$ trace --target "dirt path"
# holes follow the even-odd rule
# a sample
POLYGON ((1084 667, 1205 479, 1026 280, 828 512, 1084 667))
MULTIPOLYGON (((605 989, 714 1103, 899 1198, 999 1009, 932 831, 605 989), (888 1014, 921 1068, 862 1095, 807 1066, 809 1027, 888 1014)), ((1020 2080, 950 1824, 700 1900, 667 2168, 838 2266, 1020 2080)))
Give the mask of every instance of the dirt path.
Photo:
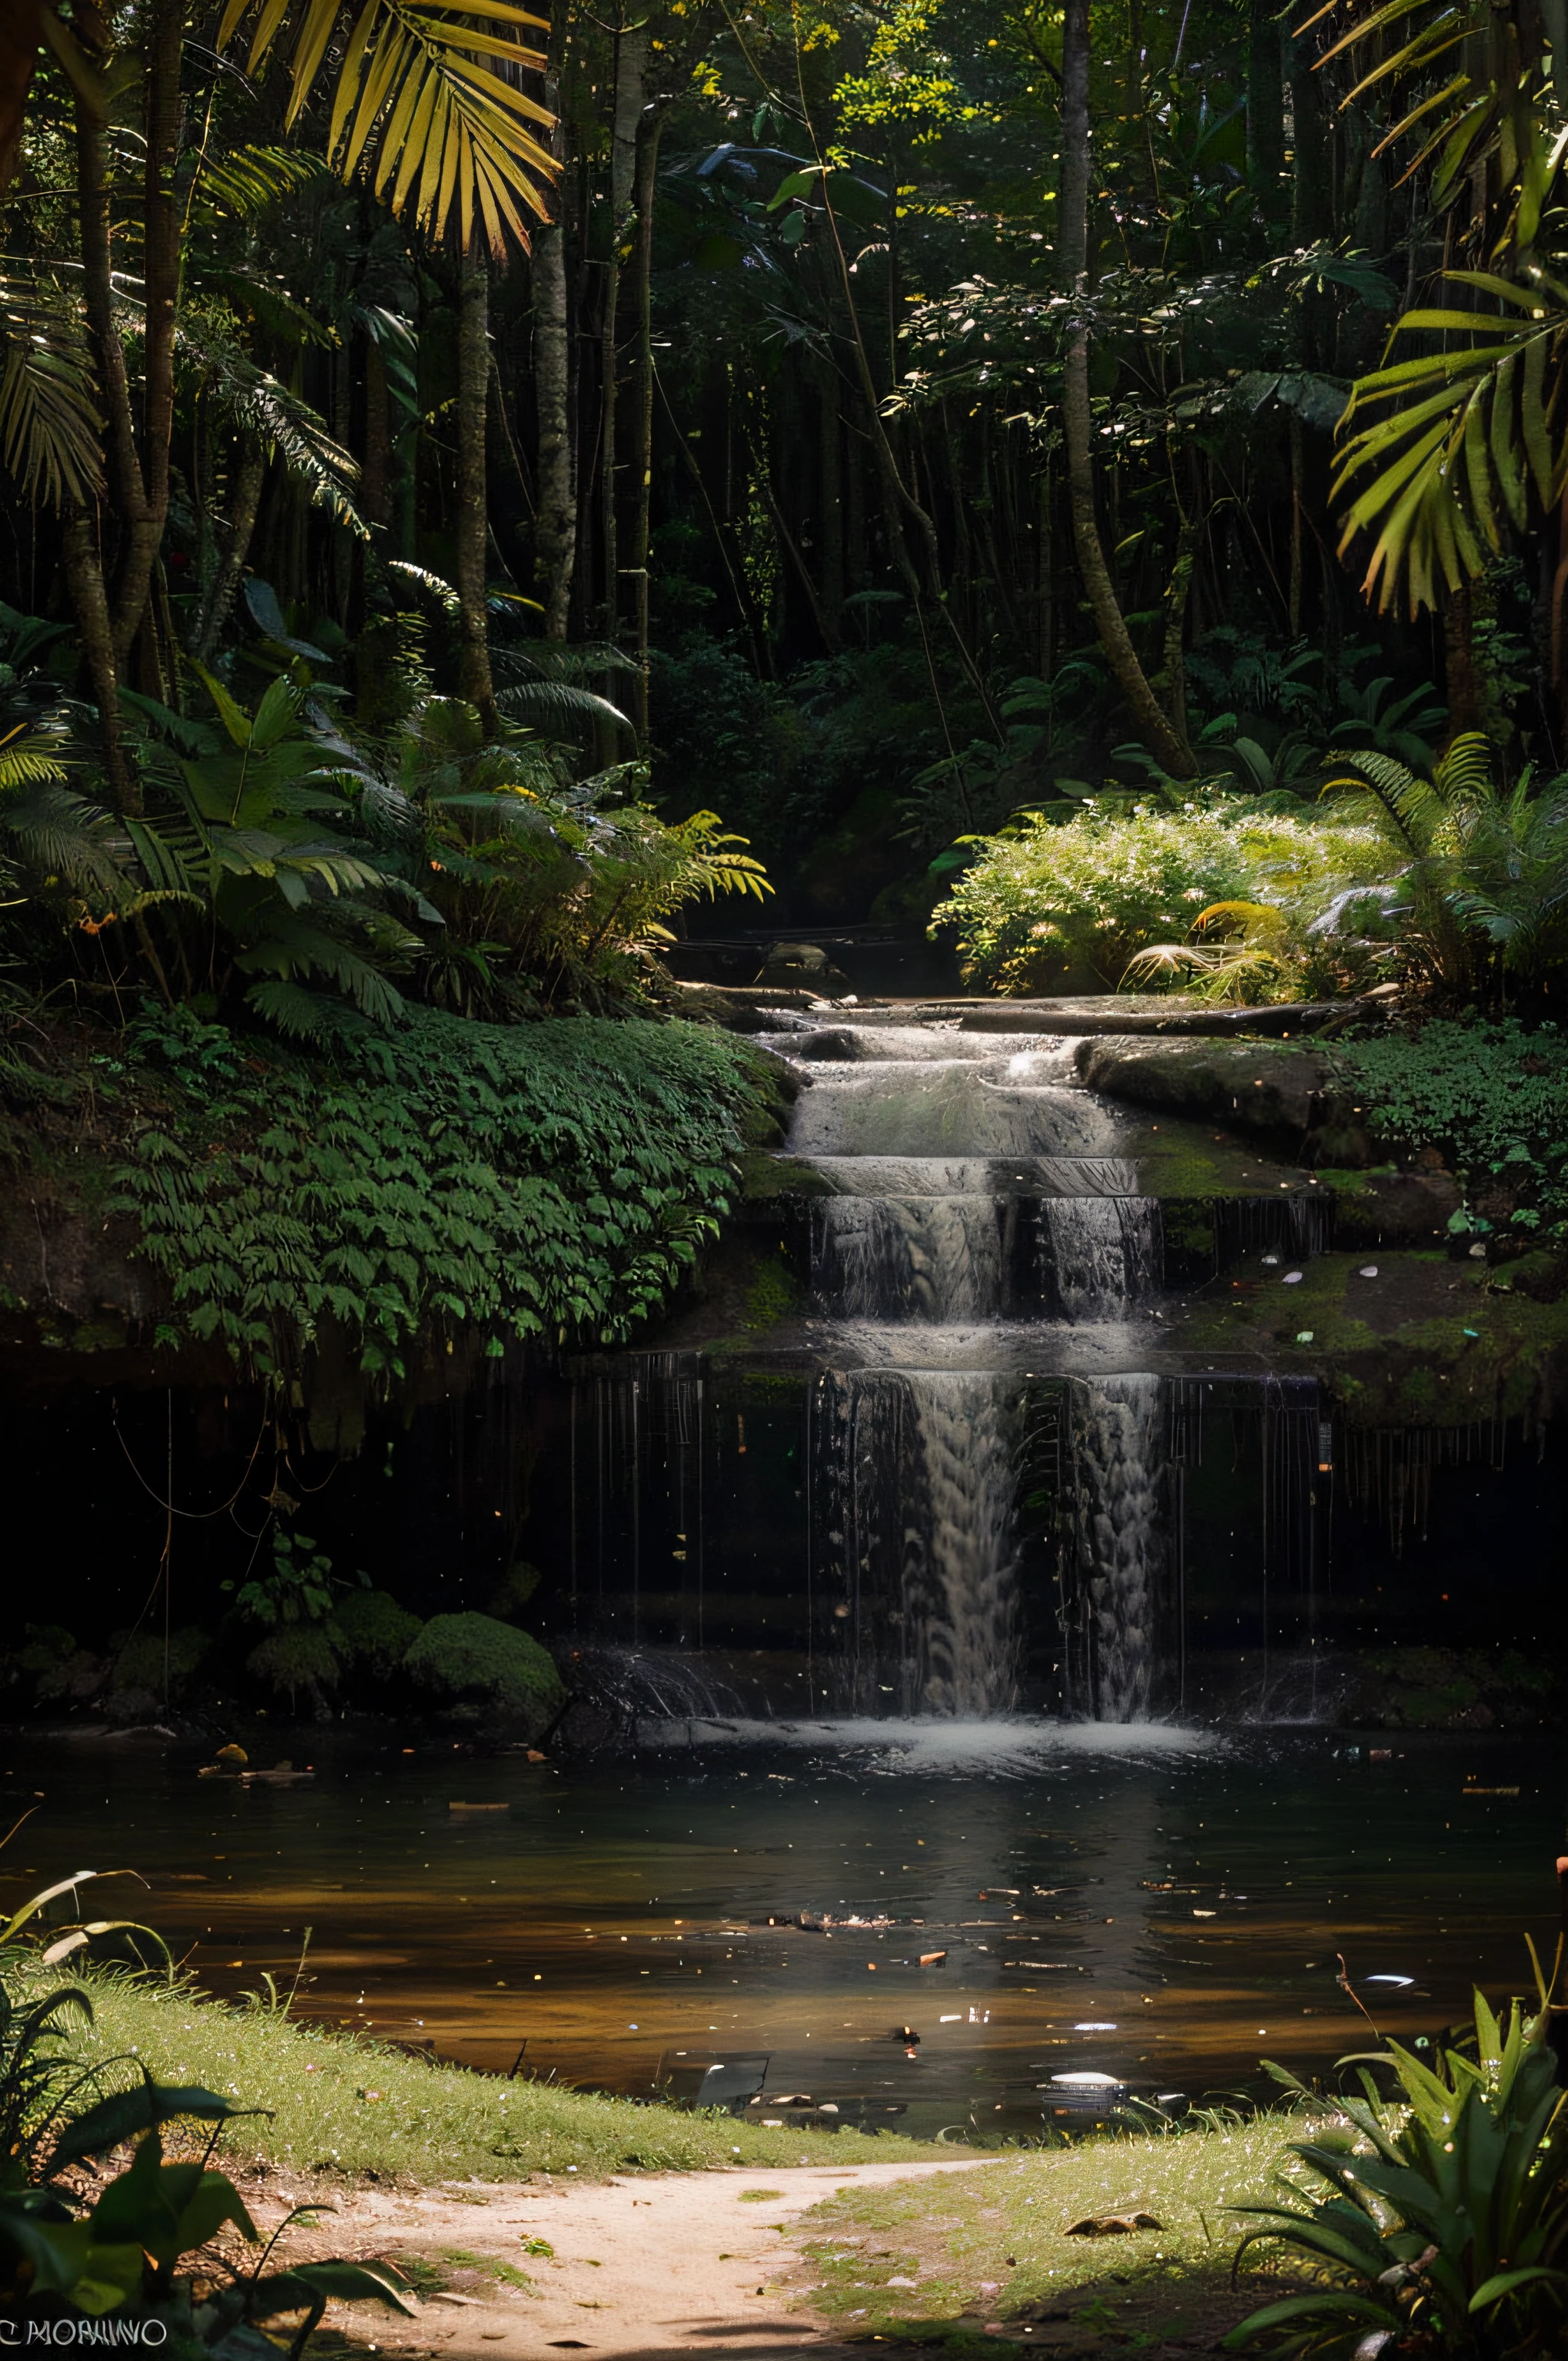
MULTIPOLYGON (((976 2169, 980 2159, 781 2172, 670 2174, 576 2187, 560 2180, 519 2185, 451 2184, 415 2195, 363 2189, 334 2199, 337 2214, 287 2250, 420 2257, 441 2262, 452 2291, 427 2299, 417 2322, 334 2308, 333 2320, 383 2354, 432 2355, 441 2361, 549 2361, 578 2351, 595 2361, 695 2353, 754 2361, 833 2346, 835 2334, 808 2312, 789 2310, 774 2290, 801 2257, 795 2228, 803 2213, 839 2190, 976 2169), (495 2282, 496 2264, 528 2275, 528 2289, 495 2282), (543 2240, 553 2255, 528 2254, 528 2242, 543 2240), (745 2192, 766 2189, 765 2202, 745 2192)), ((278 2200, 304 2202, 313 2192, 278 2174, 260 2210, 273 2215, 278 2200)))

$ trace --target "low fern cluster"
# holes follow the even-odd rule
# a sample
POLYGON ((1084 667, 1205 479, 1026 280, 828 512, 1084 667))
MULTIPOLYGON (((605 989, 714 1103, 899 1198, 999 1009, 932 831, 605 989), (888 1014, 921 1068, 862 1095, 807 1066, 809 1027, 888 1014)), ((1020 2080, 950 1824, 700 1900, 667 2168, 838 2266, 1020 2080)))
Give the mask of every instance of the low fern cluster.
POLYGON ((1405 1151, 1434 1147, 1442 1151, 1464 1184, 1467 1203, 1450 1226, 1484 1234, 1494 1228, 1559 1237, 1568 1233, 1568 1038, 1551 1023, 1530 1028, 1511 1019, 1490 1023, 1439 1020, 1412 1034, 1392 1033, 1338 1047, 1333 1058, 1379 1141, 1405 1151))
POLYGON ((685 1026, 579 1018, 499 1027, 421 1010, 389 1030, 345 1035, 327 1060, 236 1036, 182 1010, 148 1016, 132 1033, 132 1053, 161 1077, 156 1113, 131 1135, 115 1175, 117 1205, 139 1217, 145 1254, 170 1281, 175 1316, 162 1340, 218 1339, 239 1366, 271 1374, 294 1365, 330 1322, 356 1339, 364 1369, 399 1373, 402 1350, 420 1329, 479 1329, 493 1356, 516 1338, 619 1340, 661 1302, 726 1210, 743 1123, 762 1102, 760 1062, 731 1037, 685 1026))

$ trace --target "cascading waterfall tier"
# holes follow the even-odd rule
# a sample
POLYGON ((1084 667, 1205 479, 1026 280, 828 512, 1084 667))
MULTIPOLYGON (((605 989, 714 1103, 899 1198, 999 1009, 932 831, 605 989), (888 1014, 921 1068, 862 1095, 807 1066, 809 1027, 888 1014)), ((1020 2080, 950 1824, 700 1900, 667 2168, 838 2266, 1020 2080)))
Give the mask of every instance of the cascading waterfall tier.
MULTIPOLYGON (((1139 1186, 1146 1125, 1079 1085, 1071 1040, 965 1033, 953 1023, 880 1027, 875 1021, 784 1026, 763 1040, 794 1063, 801 1082, 787 1143, 809 1219, 811 1305, 757 1351, 617 1356, 579 1390, 573 1416, 572 1597, 609 1714, 720 1712, 986 1719, 1049 1698, 1073 1714, 1124 1725, 1165 1715, 1201 1691, 1216 1634, 1207 1577, 1189 1602, 1181 1541, 1190 1478, 1195 1516, 1212 1518, 1216 1484, 1253 1480, 1259 1575, 1245 1642, 1265 1697, 1315 1694, 1298 1672, 1312 1644, 1318 1471, 1332 1450, 1314 1396, 1261 1374, 1139 1375, 1168 1353, 1156 1304, 1167 1267, 1161 1203, 1139 1186)), ((1214 1239, 1305 1251, 1327 1242, 1328 1212, 1301 1191, 1214 1213, 1214 1239)), ((1190 1211, 1170 1241, 1177 1256, 1192 1255, 1190 1211)))

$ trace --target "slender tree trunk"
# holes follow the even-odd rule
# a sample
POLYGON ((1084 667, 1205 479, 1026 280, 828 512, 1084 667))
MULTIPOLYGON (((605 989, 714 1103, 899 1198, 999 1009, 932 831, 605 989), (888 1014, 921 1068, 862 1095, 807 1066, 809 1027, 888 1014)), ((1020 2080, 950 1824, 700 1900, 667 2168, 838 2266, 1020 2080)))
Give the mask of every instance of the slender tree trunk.
POLYGON ((362 511, 368 526, 385 528, 390 522, 391 439, 389 385, 384 359, 376 340, 367 338, 366 351, 364 450, 360 489, 362 511))
POLYGON ((1273 228, 1283 225, 1288 207, 1285 163, 1283 39, 1278 10, 1272 0, 1249 0, 1246 88, 1246 162, 1252 193, 1266 224, 1273 228))
POLYGON ((82 508, 73 508, 65 518, 62 535, 62 568, 77 621, 88 676, 98 709, 107 773, 121 812, 133 817, 141 811, 139 785, 125 756, 111 620, 95 516, 82 508))
POLYGON ((1467 582, 1455 590, 1442 590, 1442 610, 1444 649, 1444 685, 1449 720, 1448 739, 1481 727, 1483 716, 1482 686, 1475 653, 1474 632, 1473 585, 1467 582))
POLYGON ((819 469, 818 533, 822 607, 829 650, 837 650, 841 639, 841 610, 845 594, 843 516, 841 494, 842 455, 839 379, 830 362, 820 367, 817 452, 819 469))
POLYGON ((631 223, 641 122, 645 101, 650 38, 645 25, 620 32, 616 40, 615 86, 610 159, 609 236, 600 332, 599 526, 602 577, 602 627, 606 639, 614 642, 620 633, 620 594, 619 535, 619 405, 620 387, 619 303, 622 246, 631 223))
POLYGON ((143 199, 144 342, 141 403, 141 466, 133 469, 113 613, 116 664, 121 675, 148 609, 155 565, 167 521, 173 417, 175 325, 181 271, 181 214, 173 182, 181 118, 181 73, 185 27, 185 0, 159 0, 150 12, 146 60, 146 147, 143 199))
POLYGON ((208 662, 232 607, 247 558, 258 514, 267 466, 265 451, 259 443, 247 442, 234 478, 223 555, 216 562, 189 642, 191 654, 199 663, 208 662))
POLYGON ((663 109, 651 112, 643 123, 638 148, 635 189, 636 225, 635 277, 637 324, 637 426, 633 468, 637 486, 630 574, 633 584, 638 675, 633 715, 639 744, 646 747, 649 727, 650 694, 650 563, 651 548, 654 362, 652 330, 652 268, 654 211, 663 109))
POLYGON ((487 431, 489 353, 488 321, 488 278, 486 258, 477 241, 461 258, 457 348, 457 429, 456 588, 459 606, 460 694, 477 709, 486 739, 494 738, 499 727, 488 649, 487 599, 488 549, 487 431))
MULTIPOLYGON (((1070 513, 1080 576, 1107 664, 1128 705, 1138 735, 1167 771, 1183 778, 1197 769, 1184 736, 1163 710, 1146 676, 1123 615, 1101 538, 1096 509, 1089 374, 1090 335, 1086 318, 1070 330, 1066 359, 1063 409, 1070 513)), ((1062 167, 1058 203, 1061 273, 1081 300, 1087 299, 1089 272, 1090 54, 1089 0, 1067 0, 1064 15, 1062 109, 1062 167)))
MULTIPOLYGON (((560 642, 567 637, 577 530, 565 232, 567 174, 563 169, 556 179, 554 218, 535 232, 532 243, 533 316, 532 343, 538 429, 537 464, 538 511, 535 525, 535 586, 544 608, 546 637, 560 642)), ((554 119, 549 145, 559 166, 566 162, 565 130, 559 104, 569 18, 568 0, 554 0, 543 98, 554 119)))
POLYGON ((1334 236, 1334 206, 1331 131, 1321 75, 1316 71, 1317 44, 1315 34, 1294 38, 1290 52, 1290 85, 1292 125, 1292 178, 1291 234, 1297 247, 1305 247, 1334 236))

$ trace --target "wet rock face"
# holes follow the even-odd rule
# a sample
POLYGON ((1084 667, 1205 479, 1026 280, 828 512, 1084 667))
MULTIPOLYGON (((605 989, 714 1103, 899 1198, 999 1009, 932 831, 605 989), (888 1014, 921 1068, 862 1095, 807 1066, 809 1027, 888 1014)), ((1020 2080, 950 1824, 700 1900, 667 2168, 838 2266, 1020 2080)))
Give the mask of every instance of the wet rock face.
POLYGON ((1223 1122, 1228 1128, 1266 1133, 1288 1131, 1302 1137, 1322 1123, 1333 1081, 1327 1060, 1312 1050, 1281 1043, 1108 1035, 1083 1040, 1076 1055, 1080 1078, 1092 1092, 1193 1118, 1223 1122))
POLYGON ((1447 1237, 1449 1220, 1462 1203, 1462 1191, 1453 1175, 1441 1170, 1356 1173, 1353 1185, 1335 1187, 1335 1243, 1348 1250, 1376 1246, 1429 1249, 1447 1237))

